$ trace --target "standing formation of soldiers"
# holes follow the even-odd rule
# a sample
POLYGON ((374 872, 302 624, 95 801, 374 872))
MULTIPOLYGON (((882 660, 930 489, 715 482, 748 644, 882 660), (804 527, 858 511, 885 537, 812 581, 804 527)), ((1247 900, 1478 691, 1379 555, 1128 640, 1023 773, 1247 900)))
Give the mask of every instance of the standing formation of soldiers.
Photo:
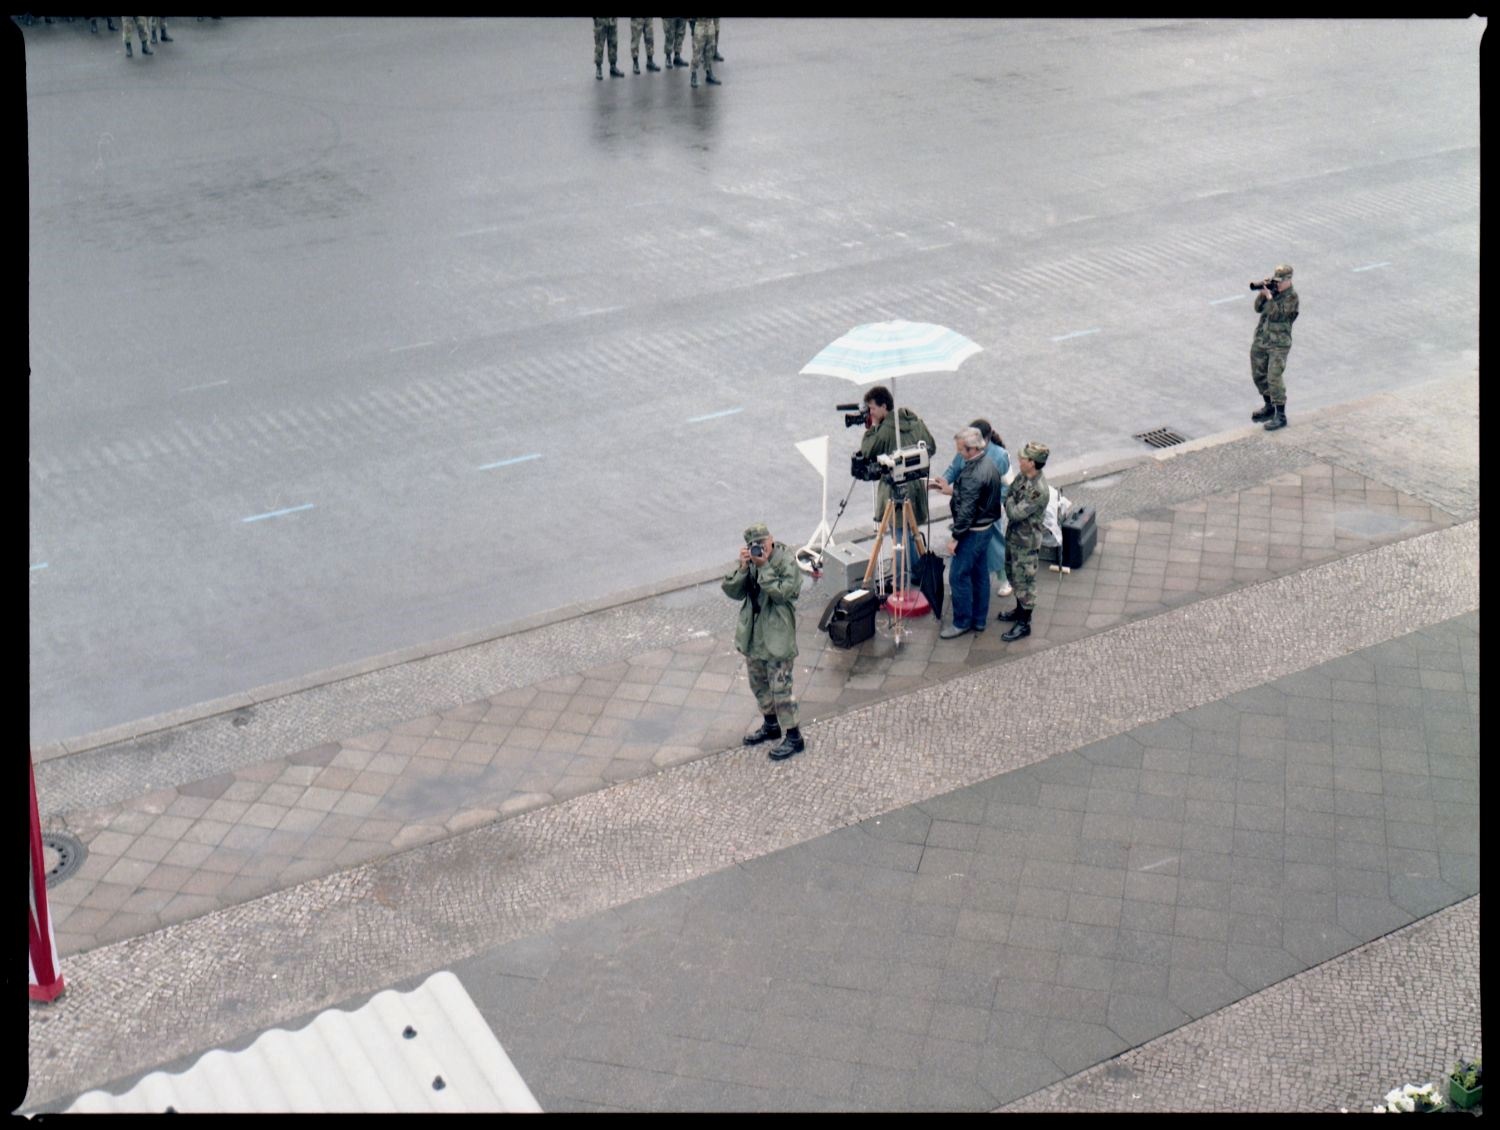
MULTIPOLYGON (((662 18, 663 56, 666 68, 690 66, 690 86, 698 87, 698 70, 703 68, 706 84, 721 85, 713 70, 713 63, 725 61, 718 51, 719 18, 662 18), (692 57, 690 64, 684 61, 681 51, 685 36, 691 33, 692 57)), ((604 79, 603 64, 607 52, 611 77, 624 77, 624 72, 618 68, 618 17, 593 17, 596 73, 596 79, 604 79)), ((631 17, 631 52, 634 74, 640 74, 639 47, 644 37, 647 56, 647 72, 662 71, 655 61, 655 41, 653 33, 654 17, 631 17)))
MULTIPOLYGON (((149 30, 149 44, 166 43, 174 42, 167 31, 166 17, 129 17, 121 16, 121 26, 125 57, 133 58, 131 32, 133 24, 140 39, 141 55, 152 55, 153 51, 147 41, 147 34, 149 30)), ((111 21, 108 26, 113 30, 113 25, 111 21)))

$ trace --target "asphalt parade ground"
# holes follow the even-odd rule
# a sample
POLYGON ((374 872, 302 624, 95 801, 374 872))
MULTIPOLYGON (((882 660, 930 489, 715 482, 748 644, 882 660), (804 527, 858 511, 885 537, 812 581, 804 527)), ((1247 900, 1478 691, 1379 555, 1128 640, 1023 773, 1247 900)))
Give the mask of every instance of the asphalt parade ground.
MULTIPOLYGON (((528 522, 516 576, 560 575, 540 607, 488 604, 454 618, 478 581, 454 580, 450 608, 390 601, 401 633, 366 636, 355 595, 331 614, 318 597, 338 571, 289 589, 249 636, 246 680, 234 685, 235 649, 201 652, 204 674, 73 710, 77 673, 44 674, 33 694, 37 790, 45 829, 72 845, 76 866, 48 887, 67 992, 30 1010, 27 1112, 64 1110, 86 1090, 124 1091, 145 1076, 452 970, 545 1110, 1357 1111, 1483 1051, 1479 988, 1479 459, 1476 145, 1431 136, 1365 169, 1351 149, 1304 187, 1321 201, 1234 249, 1313 274, 1306 239, 1337 259, 1288 364, 1290 426, 1273 434, 1249 424, 1248 315, 1213 289, 1205 258, 1215 224, 1194 177, 1246 176, 1253 156, 1226 138, 1194 164, 1086 132, 1056 141, 1068 168, 1114 159, 1127 207, 1089 229, 1109 242, 1134 226, 1195 228, 1176 249, 1212 323, 1187 331, 1179 365, 1078 295, 1114 279, 1007 265, 1012 313, 1050 296, 1061 321, 1031 344, 1015 318, 975 314, 996 375, 1073 371, 1081 407, 994 399, 1007 441, 1078 435, 1048 478, 1099 514, 1099 547, 1080 570, 1041 575, 1032 637, 1007 646, 996 628, 944 642, 931 617, 842 652, 815 629, 833 579, 803 587, 796 678, 807 751, 779 765, 738 742, 757 716, 718 579, 749 519, 795 545, 818 519, 749 483, 695 498, 651 538, 683 549, 630 573, 570 572, 533 545, 554 538, 568 479, 521 491, 528 522), (1148 422, 1188 421, 1189 442, 1160 452, 1116 442, 1100 405, 1133 397, 1140 364, 1164 373, 1148 422), (328 615, 349 627, 290 667, 270 640, 295 651, 328 615), (1398 289, 1424 286, 1425 299, 1394 308, 1398 289)), ((807 356, 859 319, 860 302, 812 294, 849 285, 909 315, 953 323, 964 288, 995 284, 979 261, 998 233, 979 225, 940 249, 938 217, 978 197, 919 192, 916 178, 885 185, 863 205, 871 245, 740 302, 653 281, 634 310, 576 326, 616 373, 669 310, 708 362, 779 302, 829 325, 807 356), (932 250, 881 257, 894 214, 912 199, 932 250)), ((69 409, 95 329, 63 347, 45 312, 32 329, 75 370, 33 410, 33 494, 95 536, 70 542, 58 517, 33 530, 32 618, 45 644, 77 650, 87 609, 51 616, 88 578, 38 590, 100 555, 127 479, 170 514, 171 442, 93 486, 84 468, 110 448, 109 411, 187 421, 128 363, 112 408, 69 409)), ((356 396, 341 346, 376 334, 364 313, 323 333, 281 311, 318 364, 280 382, 290 413, 251 456, 226 439, 224 466, 266 473, 281 452, 310 485, 345 455, 374 468, 385 427, 412 430, 400 471, 451 439, 433 420, 514 395, 514 454, 569 433, 539 406, 558 391, 504 369, 450 386, 437 362, 424 406, 341 417, 300 387, 356 396)), ((1148 45, 1122 76, 1174 61, 1157 105, 1175 109, 1212 90, 1179 57, 1274 56, 1257 25, 996 23, 1011 49, 1066 85, 1121 34, 1148 45)), ((353 135, 374 119, 329 109, 318 81, 268 61, 275 21, 228 21, 173 37, 206 53, 194 80, 210 92, 251 81, 353 135)), ((767 246, 822 237, 780 226, 812 189, 772 172, 777 137, 731 115, 751 151, 733 183, 754 185, 767 246)), ((368 520, 358 560, 436 558, 504 534, 446 510, 424 531, 368 520)), ((508 328, 474 300, 457 356, 502 342, 525 374, 561 364, 535 332, 546 295, 516 290, 508 328)), ((78 43, 35 39, 31 126, 123 58, 69 56, 78 43)), ((561 182, 553 202, 518 174, 485 197, 548 218, 558 247, 571 248, 603 219, 566 220, 583 182, 561 182)), ((606 390, 675 416, 707 410, 674 360, 606 390)), ((725 21, 723 97, 777 54, 769 21, 725 21)), ((323 200, 334 281, 370 277, 359 207, 323 200)), ((1380 27, 1350 26, 1360 49, 1422 75, 1451 24, 1416 28, 1403 56, 1380 27)), ((411 190, 364 146, 322 138, 339 175, 374 196, 411 190)), ((1052 232, 1033 249, 1082 247, 1088 218, 1047 226, 1044 199, 1019 190, 1009 224, 1052 232)), ((309 40, 380 54, 397 38, 392 25, 309 21, 309 40)), ((776 443, 827 429, 846 389, 793 397, 776 443)), ((201 215, 171 256, 253 254, 250 228, 221 231, 201 215)), ((922 411, 940 438, 973 414, 965 383, 923 386, 922 411)), ((538 33, 596 98, 584 20, 538 33)), ((205 510, 249 497, 209 470, 205 433, 187 444, 205 510)), ((669 498, 603 518, 600 534, 637 548, 669 498)), ((606 306, 656 268, 581 291, 573 258, 552 292, 606 306)), ((203 379, 252 382, 246 355, 215 369, 202 327, 183 331, 203 379)), ((840 73, 839 28, 809 21, 794 49, 840 73)), ((489 23, 433 22, 441 43, 517 49, 489 23)), ((92 253, 64 249, 50 204, 33 198, 33 242, 77 265, 92 253)), ((393 144, 423 135, 402 99, 410 62, 393 57, 393 144)), ((312 552, 295 538, 245 557, 247 579, 312 552)), ((983 75, 964 29, 940 23, 936 46, 983 75)), ((914 66, 872 86, 895 107, 926 71, 914 66)), ((697 281, 747 254, 715 247, 684 268, 697 281)), ((466 112, 446 77, 432 89, 431 121, 466 112)), ((289 247, 317 227, 286 231, 266 201, 258 232, 289 247)), ((742 363, 795 369, 807 359, 784 342, 742 363)), ((403 381, 401 341, 380 339, 381 381, 403 381)), ((235 157, 222 137, 199 156, 206 184, 235 157)), ((1355 96, 1326 76, 1303 96, 1322 108, 1355 96)), ((1314 25, 1288 49, 1312 57, 1333 30, 1314 25)), ((867 536, 866 495, 857 497, 840 533, 867 536)), ((540 278, 547 224, 518 252, 540 278)), ((1462 100, 1463 83, 1434 76, 1422 89, 1462 100)), ((1406 111, 1361 129, 1407 136, 1406 111)), ((392 494, 397 509, 429 505, 415 486, 392 494)), ((1270 131, 1294 148, 1315 145, 1287 124, 1270 131)), ((594 147, 619 155, 615 116, 594 147)), ((163 637, 209 631, 185 614, 163 637)), ((1030 135, 1015 138, 1018 160, 1039 161, 1030 135)), ((743 435, 720 445, 740 459, 755 448, 743 435)), ((521 97, 503 76, 482 98, 521 97)), ((700 160, 730 147, 709 129, 700 160)), ((186 286, 174 259, 160 295, 186 286)), ((158 557, 169 590, 182 563, 158 557)), ((431 330, 415 313, 402 341, 431 330)), ((188 643, 167 670, 196 664, 188 643)))

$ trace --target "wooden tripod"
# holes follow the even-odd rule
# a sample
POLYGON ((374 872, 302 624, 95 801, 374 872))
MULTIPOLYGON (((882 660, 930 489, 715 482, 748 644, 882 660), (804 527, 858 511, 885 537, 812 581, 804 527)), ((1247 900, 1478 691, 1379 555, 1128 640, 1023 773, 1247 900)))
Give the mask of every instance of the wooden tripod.
MULTIPOLYGON (((888 499, 862 583, 868 587, 875 572, 883 540, 888 530, 894 539, 897 534, 896 500, 888 499)), ((899 523, 909 538, 914 538, 919 558, 926 554, 926 546, 915 518, 912 504, 909 498, 902 498, 899 523)), ((893 571, 896 582, 905 577, 907 585, 895 584, 896 589, 910 587, 916 579, 906 575, 909 570, 909 554, 898 553, 893 571)))

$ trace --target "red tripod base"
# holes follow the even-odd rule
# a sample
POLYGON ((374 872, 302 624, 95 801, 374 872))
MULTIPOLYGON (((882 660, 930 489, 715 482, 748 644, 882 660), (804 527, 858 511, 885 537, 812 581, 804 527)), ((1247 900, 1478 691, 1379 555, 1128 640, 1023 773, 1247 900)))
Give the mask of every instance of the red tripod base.
POLYGON ((901 589, 891 594, 886 601, 886 608, 894 617, 913 618, 930 615, 932 610, 929 601, 918 589, 901 589))

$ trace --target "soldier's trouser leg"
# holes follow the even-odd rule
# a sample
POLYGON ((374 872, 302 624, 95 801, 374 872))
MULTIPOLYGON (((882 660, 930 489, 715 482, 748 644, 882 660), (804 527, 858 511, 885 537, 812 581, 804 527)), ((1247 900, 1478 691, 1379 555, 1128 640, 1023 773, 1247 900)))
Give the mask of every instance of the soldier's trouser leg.
POLYGON ((1278 407, 1285 407, 1286 394, 1283 376, 1288 354, 1287 350, 1269 350, 1266 371, 1267 394, 1274 405, 1278 407))
POLYGON ((649 17, 631 17, 631 53, 633 58, 638 58, 640 39, 644 36, 648 58, 654 55, 654 39, 652 27, 653 19, 649 17))
POLYGON ((1039 558, 1037 551, 1011 544, 1007 548, 1007 574, 1014 591, 1018 607, 1030 610, 1035 607, 1035 596, 1036 576, 1039 558))
POLYGON ((701 69, 711 69, 712 61, 712 50, 710 40, 709 21, 705 19, 700 19, 695 26, 694 33, 692 63, 691 69, 695 72, 701 69))
POLYGON ((139 17, 127 16, 121 16, 122 39, 124 43, 128 44, 132 43, 132 26, 134 25, 142 43, 146 43, 148 39, 147 35, 139 25, 139 17))
POLYGON ((1250 353, 1252 379, 1258 393, 1264 397, 1270 396, 1267 380, 1267 373, 1269 358, 1269 351, 1258 346, 1252 346, 1250 353))
POLYGON ((606 26, 606 40, 609 62, 612 69, 617 66, 617 50, 618 46, 617 25, 612 22, 606 26))
POLYGON ((594 26, 595 60, 597 67, 601 66, 604 58, 606 38, 606 24, 602 18, 594 17, 594 26))
POLYGON ((783 733, 798 726, 799 714, 792 683, 795 659, 759 661, 746 656, 746 664, 750 685, 762 714, 766 716, 775 715, 783 733))

